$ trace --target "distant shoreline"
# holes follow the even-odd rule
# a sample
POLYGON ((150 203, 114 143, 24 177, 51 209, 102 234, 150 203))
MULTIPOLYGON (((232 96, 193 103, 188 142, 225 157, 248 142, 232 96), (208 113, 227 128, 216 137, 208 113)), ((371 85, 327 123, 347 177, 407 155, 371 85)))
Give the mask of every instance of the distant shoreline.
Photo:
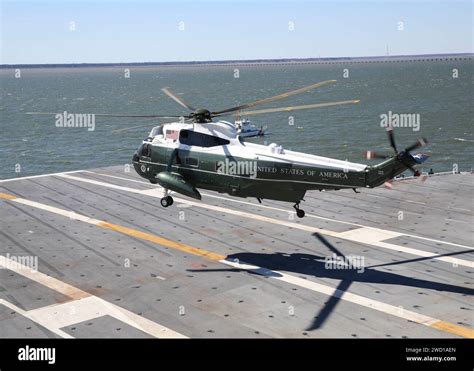
POLYGON ((293 58, 271 59, 235 60, 201 61, 193 61, 149 62, 113 63, 78 63, 56 64, 1 64, 0 69, 31 68, 73 68, 96 67, 147 67, 151 66, 164 67, 184 67, 207 66, 244 66, 277 65, 316 64, 338 64, 361 63, 386 63, 409 62, 444 61, 453 61, 474 60, 474 53, 453 53, 451 54, 434 54, 412 55, 379 56, 363 57, 339 57, 317 58, 293 58))

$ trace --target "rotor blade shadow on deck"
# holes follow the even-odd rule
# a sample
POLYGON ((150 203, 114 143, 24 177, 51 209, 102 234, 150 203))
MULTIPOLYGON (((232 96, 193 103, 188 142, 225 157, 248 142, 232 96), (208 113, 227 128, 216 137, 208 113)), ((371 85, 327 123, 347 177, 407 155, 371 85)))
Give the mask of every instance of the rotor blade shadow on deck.
POLYGON ((320 329, 324 323, 330 315, 334 310, 341 299, 341 296, 348 290, 351 285, 353 281, 346 280, 342 280, 336 288, 333 294, 324 305, 316 316, 312 324, 305 331, 309 331, 320 329))

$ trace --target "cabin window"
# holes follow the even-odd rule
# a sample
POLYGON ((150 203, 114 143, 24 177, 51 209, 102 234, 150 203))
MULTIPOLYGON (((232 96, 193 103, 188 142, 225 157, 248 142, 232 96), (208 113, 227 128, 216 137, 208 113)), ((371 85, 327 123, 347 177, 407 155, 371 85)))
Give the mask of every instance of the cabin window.
POLYGON ((191 166, 198 166, 198 159, 196 158, 191 157, 187 157, 185 160, 185 164, 191 166))
POLYGON ((180 131, 180 135, 179 139, 180 143, 192 146, 210 147, 217 146, 226 145, 230 143, 230 141, 222 138, 210 135, 184 129, 180 131))

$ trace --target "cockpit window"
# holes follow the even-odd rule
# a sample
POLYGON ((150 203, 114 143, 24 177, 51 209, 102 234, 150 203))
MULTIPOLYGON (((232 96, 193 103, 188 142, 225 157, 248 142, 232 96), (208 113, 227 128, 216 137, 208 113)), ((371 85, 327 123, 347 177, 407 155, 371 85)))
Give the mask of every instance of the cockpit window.
POLYGON ((230 141, 222 138, 210 135, 188 130, 182 129, 180 133, 179 139, 180 143, 192 146, 211 147, 215 146, 226 145, 230 143, 230 141))
POLYGON ((165 125, 160 125, 153 128, 150 134, 150 138, 151 136, 152 138, 158 135, 163 135, 163 126, 165 125))

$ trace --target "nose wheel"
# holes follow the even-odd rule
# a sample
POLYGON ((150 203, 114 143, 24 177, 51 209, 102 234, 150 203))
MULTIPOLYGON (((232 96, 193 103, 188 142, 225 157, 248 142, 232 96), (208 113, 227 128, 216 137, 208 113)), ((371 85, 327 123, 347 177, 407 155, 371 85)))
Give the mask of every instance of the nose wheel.
POLYGON ((299 208, 300 201, 299 201, 293 206, 296 211, 296 215, 300 218, 303 218, 305 215, 305 211, 299 208))

